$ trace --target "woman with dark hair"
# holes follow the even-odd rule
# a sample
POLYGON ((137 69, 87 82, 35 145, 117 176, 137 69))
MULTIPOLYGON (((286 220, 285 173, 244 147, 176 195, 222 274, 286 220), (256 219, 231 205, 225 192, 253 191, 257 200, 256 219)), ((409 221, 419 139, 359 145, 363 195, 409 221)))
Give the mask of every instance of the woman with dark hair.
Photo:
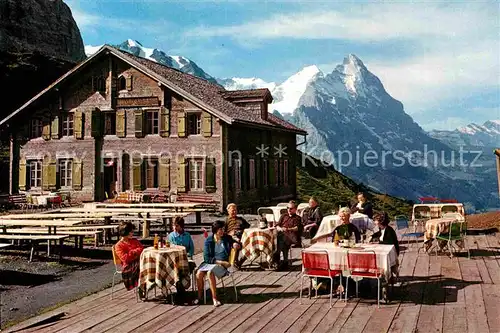
POLYGON ((389 218, 387 212, 379 212, 374 215, 373 219, 375 223, 379 228, 379 231, 373 234, 371 240, 372 242, 377 241, 381 244, 389 244, 394 245, 397 253, 399 256, 399 245, 396 232, 389 224, 389 218))
MULTIPOLYGON (((114 246, 115 253, 122 263, 122 279, 127 290, 131 290, 138 285, 139 275, 139 262, 140 256, 144 248, 142 244, 137 239, 133 237, 134 225, 130 222, 121 222, 118 229, 121 238, 114 246)), ((138 292, 142 297, 142 291, 139 287, 138 292)))
MULTIPOLYGON (((209 270, 208 275, 214 306, 216 307, 221 305, 220 301, 217 300, 216 289, 216 278, 223 278, 227 273, 227 269, 230 267, 229 260, 230 253, 232 248, 239 249, 239 245, 233 240, 233 238, 225 233, 225 221, 215 221, 212 226, 212 234, 205 240, 203 257, 204 255, 204 261, 200 267, 200 268, 205 264, 215 264, 215 266, 209 270)), ((203 270, 199 270, 197 273, 197 278, 198 300, 195 301, 195 305, 199 303, 203 296, 204 286, 204 279, 207 271, 203 270)))

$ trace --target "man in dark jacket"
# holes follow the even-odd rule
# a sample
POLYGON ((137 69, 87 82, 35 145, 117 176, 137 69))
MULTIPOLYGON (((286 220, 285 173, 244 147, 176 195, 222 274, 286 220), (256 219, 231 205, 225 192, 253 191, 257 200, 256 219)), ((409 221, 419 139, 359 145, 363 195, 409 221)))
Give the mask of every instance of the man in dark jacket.
POLYGON ((309 199, 309 207, 305 208, 303 212, 302 219, 302 223, 304 227, 304 231, 309 233, 311 240, 315 236, 318 229, 321 223, 323 217, 321 213, 320 208, 317 201, 314 196, 309 199))
POLYGON ((366 197, 364 193, 361 192, 357 194, 358 203, 351 208, 351 212, 353 213, 358 212, 366 215, 371 219, 373 216, 373 208, 371 203, 366 200, 366 197))
POLYGON ((288 266, 288 252, 293 244, 297 244, 300 240, 299 232, 301 224, 301 218, 296 214, 297 204, 292 199, 287 206, 287 212, 281 216, 276 226, 278 232, 277 239, 277 249, 274 255, 274 262, 278 265, 278 269, 286 269, 288 266), (281 251, 283 254, 283 261, 280 261, 281 251))

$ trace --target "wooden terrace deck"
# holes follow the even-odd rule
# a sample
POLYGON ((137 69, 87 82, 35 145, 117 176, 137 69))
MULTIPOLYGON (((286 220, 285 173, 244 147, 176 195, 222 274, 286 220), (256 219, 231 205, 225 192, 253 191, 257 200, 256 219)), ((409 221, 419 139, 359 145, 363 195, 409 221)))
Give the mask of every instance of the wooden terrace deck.
MULTIPOLYGON (((417 253, 416 248, 404 249, 400 256, 400 274, 401 286, 396 286, 390 304, 382 304, 378 310, 375 298, 351 298, 347 303, 337 300, 330 310, 327 295, 316 298, 299 300, 301 262, 296 259, 290 272, 259 271, 240 271, 234 274, 239 293, 239 301, 234 303, 234 290, 227 285, 222 307, 215 308, 211 305, 187 306, 174 306, 153 301, 137 303, 133 293, 125 291, 121 284, 115 293, 115 299, 111 300, 109 289, 74 302, 6 330, 8 332, 195 332, 363 332, 453 332, 500 333, 500 237, 492 235, 482 236, 469 236, 468 242, 471 246, 471 260, 463 256, 451 258, 445 255, 430 256, 423 252, 417 253), (53 318, 48 322, 39 322, 48 318, 53 318)), ((294 259, 300 258, 300 249, 294 249, 294 259)))

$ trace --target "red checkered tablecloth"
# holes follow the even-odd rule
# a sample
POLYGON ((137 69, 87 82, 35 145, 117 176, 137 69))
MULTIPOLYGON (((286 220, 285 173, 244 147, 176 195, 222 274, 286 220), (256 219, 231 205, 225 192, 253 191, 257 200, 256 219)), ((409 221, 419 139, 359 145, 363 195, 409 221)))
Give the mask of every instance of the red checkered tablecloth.
POLYGON ((251 260, 255 260, 261 253, 264 253, 268 262, 271 262, 274 249, 275 235, 275 229, 247 228, 249 229, 245 229, 241 239, 242 247, 242 252, 244 256, 251 260))
POLYGON ((144 285, 148 288, 155 284, 161 288, 169 288, 182 279, 183 286, 187 289, 190 287, 190 274, 187 254, 184 246, 172 246, 168 248, 161 248, 156 250, 152 247, 147 248, 142 252, 140 260, 140 269, 139 284, 144 285))

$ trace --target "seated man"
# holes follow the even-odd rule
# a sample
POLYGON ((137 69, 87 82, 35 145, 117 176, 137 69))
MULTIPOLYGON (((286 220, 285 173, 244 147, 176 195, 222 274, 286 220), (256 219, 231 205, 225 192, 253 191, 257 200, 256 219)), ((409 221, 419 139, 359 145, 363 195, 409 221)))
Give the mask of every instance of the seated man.
POLYGON ((375 214, 373 220, 378 225, 379 231, 373 234, 371 241, 373 242, 377 242, 380 244, 387 244, 394 245, 397 253, 399 256, 399 244, 395 230, 389 225, 389 219, 388 214, 384 212, 379 213, 375 214))
POLYGON ((304 230, 305 232, 309 231, 310 236, 311 240, 315 235, 321 223, 323 217, 321 213, 320 208, 317 201, 314 196, 309 199, 309 207, 305 208, 302 217, 302 223, 304 226, 304 230))
MULTIPOLYGON (((241 248, 241 239, 244 229, 249 228, 250 224, 243 218, 236 215, 238 213, 236 204, 232 203, 227 205, 228 216, 225 225, 225 233, 233 238, 234 241, 238 243, 241 248)), ((243 257, 241 259, 236 261, 234 264, 236 267, 240 267, 247 258, 243 257)), ((235 256, 236 260, 238 258, 239 251, 234 250, 236 251, 235 256)))
POLYGON ((297 204, 293 200, 288 203, 287 209, 287 213, 282 215, 276 226, 278 232, 277 239, 277 249, 274 255, 274 262, 278 265, 278 269, 286 269, 288 266, 288 253, 291 246, 299 241, 299 229, 301 225, 301 218, 296 213, 297 208, 297 204), (281 263, 280 258, 281 252, 283 252, 283 260, 281 263))
MULTIPOLYGON (((176 245, 184 246, 186 248, 186 252, 188 256, 188 258, 192 260, 194 253, 194 245, 193 240, 191 236, 188 232, 184 230, 185 222, 183 217, 178 216, 174 218, 173 225, 174 231, 169 234, 167 239, 169 243, 176 245)), ((191 273, 194 270, 195 266, 194 262, 190 260, 189 264, 191 273)))
POLYGON ((334 229, 333 234, 334 238, 336 232, 341 239, 349 239, 354 233, 356 243, 359 243, 361 239, 360 233, 357 227, 350 222, 350 216, 351 212, 349 208, 345 207, 342 207, 339 212, 339 217, 342 223, 334 229))
POLYGON ((351 213, 353 213, 358 212, 366 215, 371 219, 373 216, 373 211, 372 204, 366 200, 366 196, 364 193, 360 192, 357 196, 358 202, 356 205, 351 208, 351 213))

